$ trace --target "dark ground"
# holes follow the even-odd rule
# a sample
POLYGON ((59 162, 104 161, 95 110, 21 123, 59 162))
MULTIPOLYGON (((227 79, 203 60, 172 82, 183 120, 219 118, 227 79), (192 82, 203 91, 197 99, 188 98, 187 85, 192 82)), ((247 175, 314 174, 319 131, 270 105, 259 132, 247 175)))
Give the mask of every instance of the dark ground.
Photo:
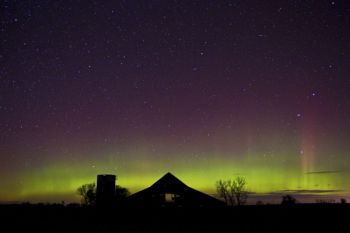
POLYGON ((290 206, 274 205, 246 206, 231 208, 209 209, 164 208, 158 209, 127 209, 117 208, 109 210, 75 206, 67 207, 60 205, 1 205, 0 210, 1 232, 87 232, 128 232, 147 232, 151 233, 156 232, 230 232, 244 233, 267 232, 337 232, 350 232, 350 204, 298 204, 290 206))

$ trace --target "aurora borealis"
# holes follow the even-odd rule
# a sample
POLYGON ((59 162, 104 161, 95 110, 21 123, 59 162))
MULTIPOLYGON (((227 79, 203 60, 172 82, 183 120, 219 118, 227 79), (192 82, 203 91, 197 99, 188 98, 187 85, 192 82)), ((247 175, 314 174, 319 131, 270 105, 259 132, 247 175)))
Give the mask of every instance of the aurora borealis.
POLYGON ((117 183, 135 192, 150 185, 167 172, 171 172, 191 187, 210 194, 215 193, 215 181, 240 175, 246 177, 249 191, 262 195, 272 195, 284 193, 350 197, 350 103, 350 65, 350 2, 345 0, 333 1, 257 1, 216 1, 212 0, 194 1, 135 1, 38 1, 0 1, 0 186, 0 201, 79 201, 75 191, 79 185, 95 181, 96 174, 109 173, 118 175, 117 183))

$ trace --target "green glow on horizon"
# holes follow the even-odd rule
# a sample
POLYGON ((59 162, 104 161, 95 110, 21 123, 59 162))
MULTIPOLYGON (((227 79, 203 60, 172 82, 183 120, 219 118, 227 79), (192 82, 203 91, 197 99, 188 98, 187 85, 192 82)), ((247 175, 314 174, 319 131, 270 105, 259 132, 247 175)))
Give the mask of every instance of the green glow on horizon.
POLYGON ((3 200, 40 200, 40 198, 52 200, 79 201, 79 197, 76 194, 76 189, 81 185, 87 183, 95 182, 97 174, 117 174, 117 183, 129 189, 133 193, 148 187, 168 171, 172 173, 189 186, 209 194, 215 194, 215 182, 220 179, 226 179, 233 178, 239 175, 245 177, 247 181, 249 191, 260 193, 266 193, 275 192, 283 190, 342 190, 347 189, 345 176, 337 173, 331 174, 307 174, 303 173, 296 162, 291 161, 287 164, 282 162, 276 158, 264 162, 258 155, 251 154, 238 161, 236 158, 228 159, 223 163, 221 158, 214 156, 209 160, 205 159, 201 160, 177 160, 167 163, 161 160, 157 162, 140 158, 136 160, 124 162, 121 166, 113 156, 107 156, 91 166, 91 162, 84 161, 80 162, 72 162, 62 161, 58 163, 49 163, 39 168, 24 171, 17 176, 17 186, 6 193, 6 191, 1 194, 0 198, 3 200))

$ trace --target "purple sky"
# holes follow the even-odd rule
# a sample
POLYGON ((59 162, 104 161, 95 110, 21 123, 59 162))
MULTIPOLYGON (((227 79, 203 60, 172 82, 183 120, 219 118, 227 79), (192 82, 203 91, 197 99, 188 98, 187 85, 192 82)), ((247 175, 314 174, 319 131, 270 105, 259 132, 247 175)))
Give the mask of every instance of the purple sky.
MULTIPOLYGON (((38 177, 43 177, 45 185, 56 186, 52 170, 57 166, 68 174, 67 179, 76 182, 89 179, 105 169, 86 170, 99 164, 117 163, 115 172, 125 177, 148 176, 151 178, 159 177, 163 171, 171 170, 188 178, 191 185, 196 187, 197 180, 206 179, 205 172, 208 168, 214 177, 226 176, 229 173, 235 174, 235 166, 229 172, 228 163, 239 164, 239 173, 248 174, 247 179, 252 184, 252 191, 259 188, 260 179, 254 180, 256 176, 266 177, 269 189, 264 191, 278 192, 285 189, 321 189, 343 190, 347 195, 350 183, 346 180, 349 172, 349 138, 350 136, 350 1, 3 1, 0 4, 0 179, 8 191, 0 191, 0 199, 25 199, 28 188, 25 183, 38 183, 38 177), (285 186, 283 180, 274 181, 277 175, 264 172, 263 168, 269 164, 279 170, 285 170, 287 175, 283 177, 293 177, 299 171, 301 175, 295 178, 295 183, 285 186), (337 177, 320 178, 316 181, 303 181, 303 174, 320 171, 339 171, 337 177), (194 169, 205 177, 195 178, 191 184, 191 164, 200 164, 194 169), (75 180, 73 171, 78 171, 79 179, 75 180)), ((201 181, 199 187, 210 190, 214 183, 201 181)), ((45 195, 45 192, 33 191, 30 195, 45 195)), ((124 185, 137 183, 129 180, 124 185)))

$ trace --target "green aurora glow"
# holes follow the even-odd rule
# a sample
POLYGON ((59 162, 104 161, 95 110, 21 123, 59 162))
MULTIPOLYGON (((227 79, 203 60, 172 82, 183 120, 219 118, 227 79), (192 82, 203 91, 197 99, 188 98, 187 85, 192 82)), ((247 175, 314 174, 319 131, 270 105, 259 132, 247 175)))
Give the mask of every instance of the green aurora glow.
POLYGON ((210 194, 215 194, 215 182, 219 179, 228 179, 238 175, 243 176, 247 179, 249 191, 261 194, 286 190, 337 190, 338 194, 347 194, 348 185, 346 176, 341 172, 314 174, 304 174, 297 162, 290 160, 288 155, 282 157, 285 159, 269 158, 255 154, 251 154, 240 160, 234 159, 222 161, 218 156, 203 156, 218 158, 209 160, 202 159, 183 161, 173 161, 165 165, 164 161, 155 162, 143 158, 125 161, 121 164, 111 154, 92 166, 91 162, 70 162, 64 161, 46 164, 34 169, 28 169, 17 174, 16 182, 6 183, 0 198, 5 201, 19 200, 34 201, 46 200, 51 201, 79 201, 79 197, 75 194, 75 190, 82 184, 94 182, 97 174, 109 173, 118 175, 117 183, 130 189, 131 192, 136 192, 151 185, 164 174, 169 171, 173 173, 189 186, 210 194))

